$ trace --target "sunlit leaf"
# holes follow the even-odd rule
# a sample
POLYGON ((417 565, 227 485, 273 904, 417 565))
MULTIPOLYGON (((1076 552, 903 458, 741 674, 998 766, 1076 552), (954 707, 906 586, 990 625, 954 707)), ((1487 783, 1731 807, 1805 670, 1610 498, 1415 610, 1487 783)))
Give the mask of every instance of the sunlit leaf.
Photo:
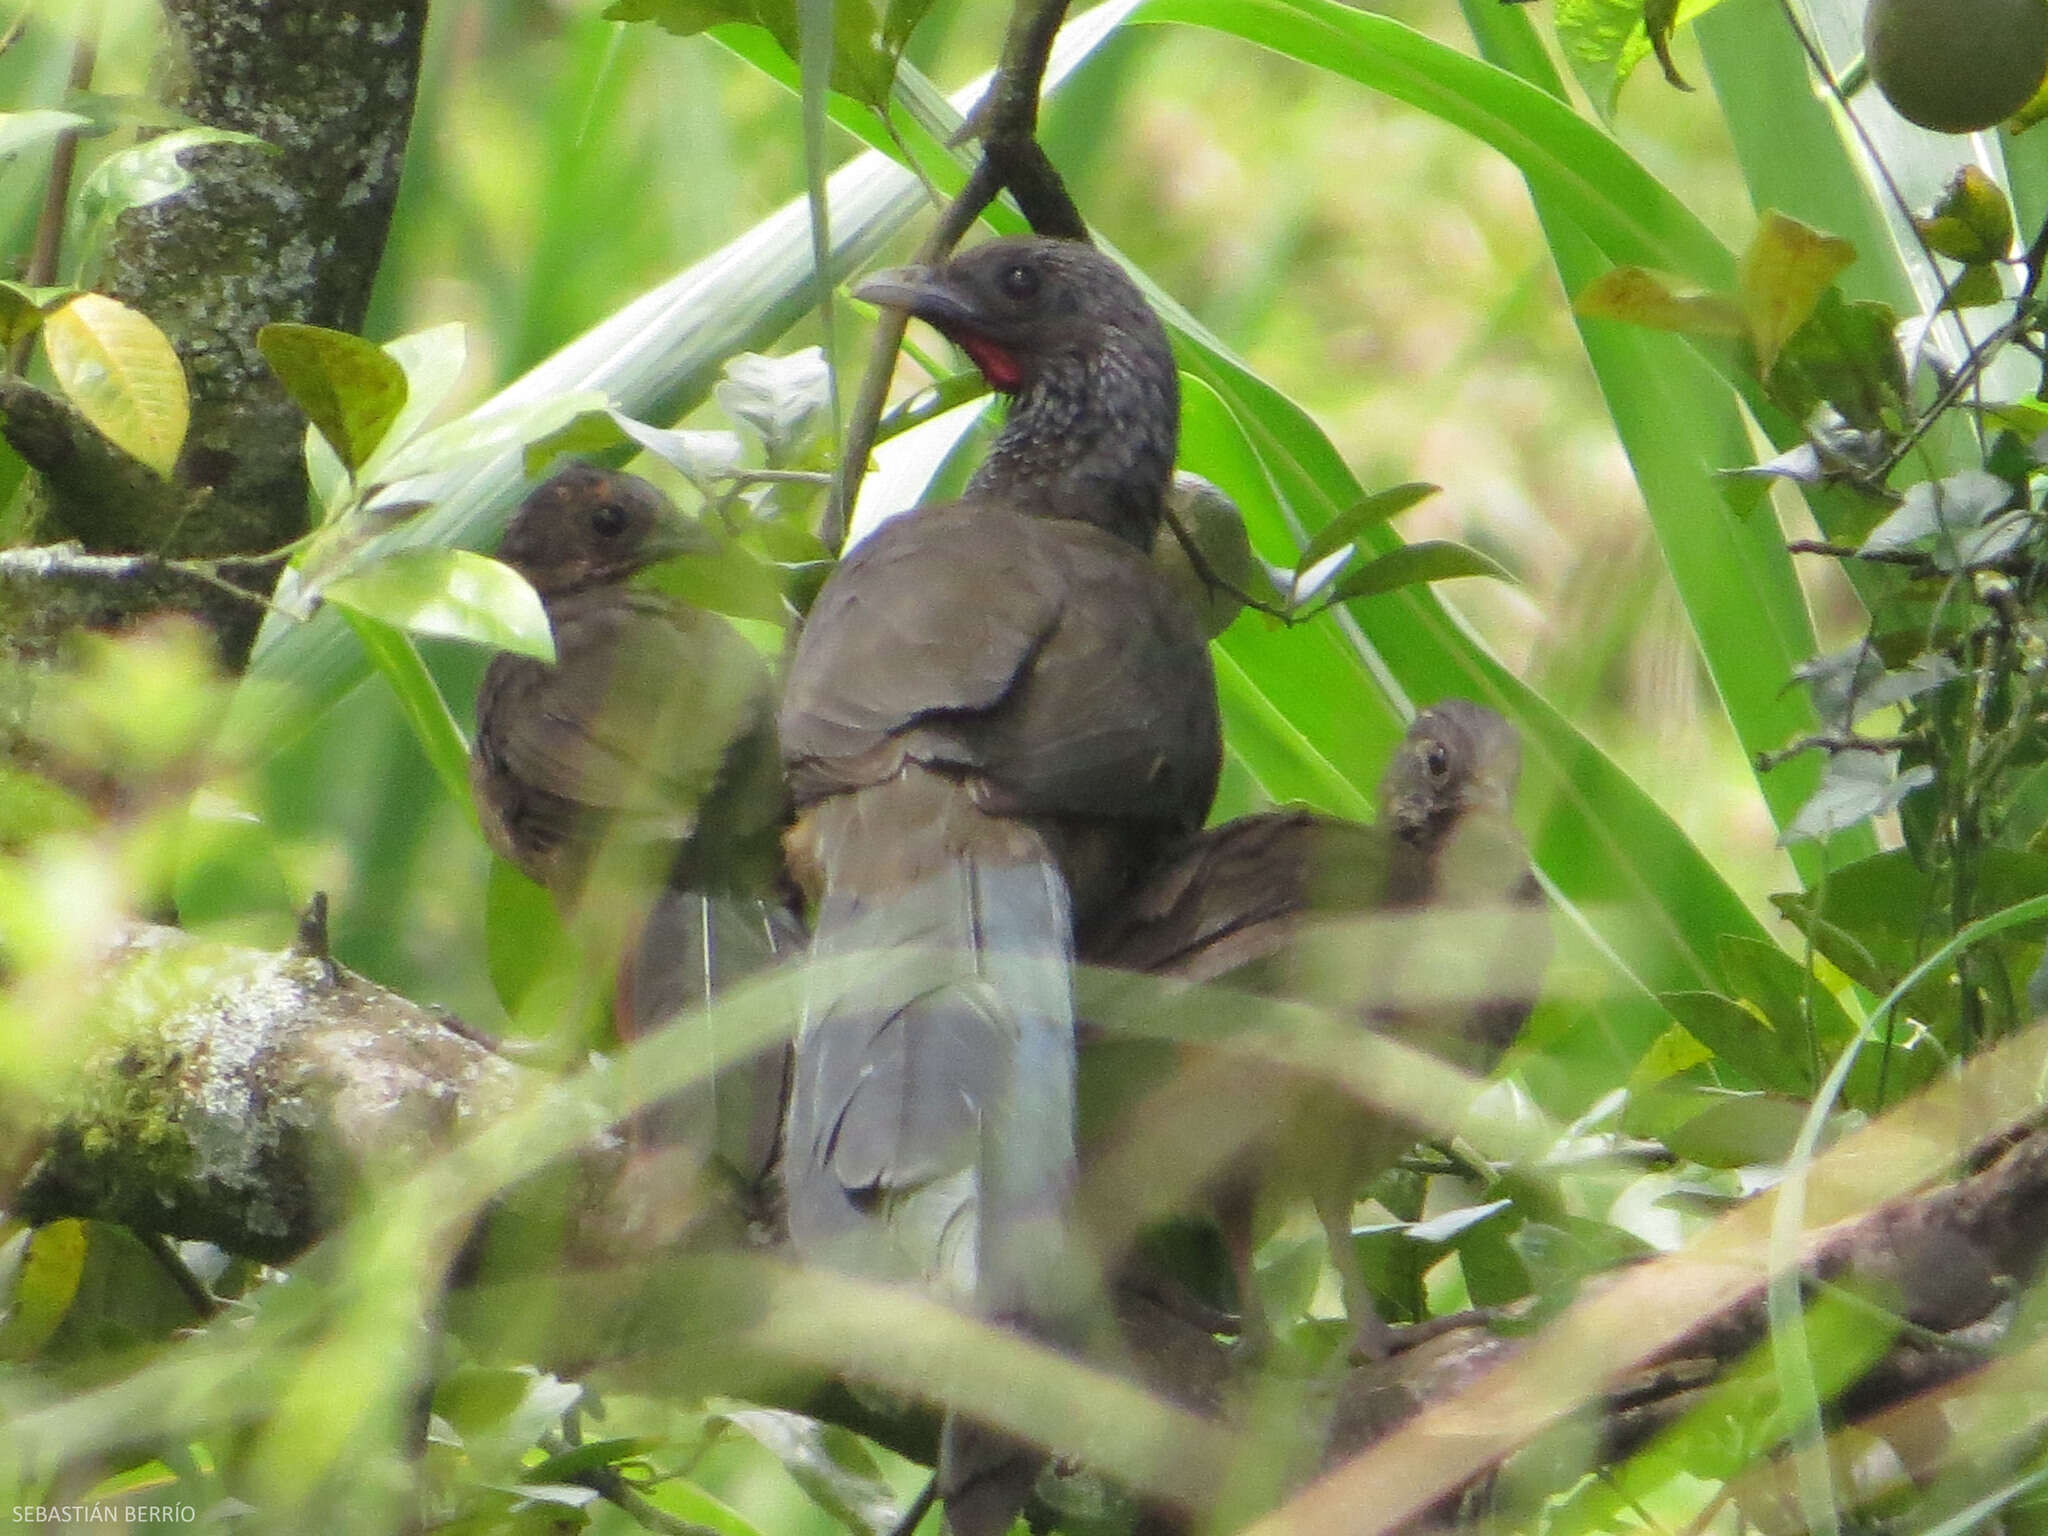
POLYGON ((1812 316, 1823 294, 1855 259, 1855 248, 1848 241, 1820 232, 1775 210, 1766 210, 1742 259, 1739 284, 1742 309, 1761 373, 1769 375, 1783 346, 1812 316))
POLYGON ((1783 834, 1783 841, 1828 836, 1891 810, 1912 791, 1933 782, 1933 768, 1922 763, 1901 773, 1898 769, 1898 754, 1850 750, 1831 753, 1820 787, 1799 811, 1783 834))
POLYGON ((404 369, 387 351, 359 337, 318 326, 279 322, 263 326, 257 334, 257 346, 292 397, 350 472, 359 470, 382 441, 406 403, 407 383, 404 369))
POLYGON ((1378 526, 1440 491, 1441 487, 1425 482, 1409 482, 1371 494, 1333 518, 1307 544, 1295 566, 1297 576, 1355 539, 1367 528, 1378 526))
POLYGON ((732 1408, 720 1412, 714 1419, 741 1431, 773 1455, 811 1499, 847 1528, 858 1533, 890 1530, 902 1514, 898 1498, 859 1438, 846 1430, 794 1413, 780 1410, 732 1408))
POLYGON ((2014 237, 2014 222, 2011 207, 2003 190, 1974 164, 1961 167, 1928 216, 1914 219, 1913 224, 1933 252, 1969 266, 2002 260, 2009 254, 2014 237))
POLYGON ((1409 585, 1467 577, 1484 577, 1513 582, 1513 574, 1490 557, 1467 546, 1448 541, 1428 540, 1408 544, 1378 557, 1347 573, 1336 585, 1329 600, 1339 602, 1380 595, 1409 585))
POLYGON ((47 315, 42 328, 44 352, 61 389, 77 409, 112 442, 166 479, 174 469, 189 423, 189 401, 184 373, 172 344, 148 317, 109 297, 85 292, 47 315))
POLYGON ((92 126, 92 119, 74 112, 51 109, 33 109, 18 112, 0 113, 0 159, 8 158, 55 139, 59 134, 92 126))
POLYGON ((193 174, 178 158, 187 151, 210 146, 241 145, 268 151, 272 147, 255 135, 202 125, 159 135, 104 159, 79 188, 72 213, 78 229, 72 244, 86 262, 91 260, 121 214, 175 196, 192 184, 193 174))
POLYGON ((785 464, 799 458, 829 430, 829 375, 822 349, 813 346, 778 358, 745 352, 729 361, 713 396, 729 417, 751 428, 761 438, 771 464, 785 464))
POLYGON ((86 1263, 87 1229, 83 1221, 68 1219, 48 1223, 33 1231, 19 1233, 7 1244, 15 1263, 13 1282, 4 1298, 4 1312, 0 1312, 0 1359, 23 1360, 34 1355, 61 1324, 74 1299, 86 1263))
POLYGON ((1634 266, 1617 266, 1601 274, 1575 297, 1573 308, 1581 315, 1692 335, 1736 337, 1745 334, 1745 318, 1739 305, 1726 295, 1705 291, 1675 279, 1634 266))
POLYGON ((473 551, 421 548, 398 551, 373 561, 325 586, 324 600, 351 613, 365 615, 410 633, 457 639, 508 650, 552 663, 556 657, 547 615, 534 589, 512 568, 473 551))

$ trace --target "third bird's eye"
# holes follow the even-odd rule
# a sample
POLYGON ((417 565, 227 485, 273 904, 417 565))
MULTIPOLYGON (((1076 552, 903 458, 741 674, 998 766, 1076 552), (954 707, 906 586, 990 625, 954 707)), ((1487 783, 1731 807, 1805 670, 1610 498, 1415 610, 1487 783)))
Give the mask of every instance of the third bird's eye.
POLYGON ((998 285, 1005 296, 1017 300, 1025 300, 1037 295, 1040 285, 1039 274, 1034 267, 1020 263, 1005 268, 999 275, 998 285))
POLYGON ((1425 759, 1427 768, 1432 777, 1440 778, 1445 774, 1448 764, 1448 753, 1441 743, 1432 743, 1428 748, 1425 759))
POLYGON ((625 530, 628 519, 625 510, 616 504, 606 503, 596 508, 591 515, 591 527, 599 537, 608 539, 615 537, 625 530))

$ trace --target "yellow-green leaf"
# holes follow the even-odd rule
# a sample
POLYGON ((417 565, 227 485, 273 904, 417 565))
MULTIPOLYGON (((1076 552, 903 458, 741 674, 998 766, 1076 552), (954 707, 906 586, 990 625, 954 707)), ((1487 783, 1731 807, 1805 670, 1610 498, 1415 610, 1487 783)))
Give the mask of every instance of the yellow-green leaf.
POLYGON ((1958 171, 1927 218, 1914 218, 1914 225, 1933 253, 1973 266, 2003 259, 2010 251, 2015 231, 2011 208, 2001 188, 1973 164, 1958 171))
POLYGON ((407 400, 408 382, 400 363, 373 343, 350 334, 318 326, 294 323, 272 323, 260 328, 256 339, 260 351, 289 393, 351 473, 360 469, 387 433, 407 400))
POLYGON ((1855 260, 1855 248, 1849 241, 1826 234, 1774 210, 1767 210, 1741 262, 1740 281, 1741 302, 1760 374, 1768 375, 1786 341, 1805 323, 1836 278, 1855 260))
POLYGON ((323 587, 323 598, 341 609, 371 617, 408 633, 458 639, 505 649, 552 663, 555 659, 552 631, 537 593, 513 568, 472 551, 417 546, 376 559, 323 587))
POLYGON ((66 398, 109 440, 166 479, 173 471, 189 422, 189 399, 183 370, 169 339, 145 315, 101 294, 82 293, 46 316, 43 325, 43 344, 50 366, 66 398))
POLYGON ((1582 315, 1686 334, 1737 337, 1745 333, 1746 323, 1741 308, 1726 295, 1706 291, 1640 267, 1620 266, 1608 269, 1580 291, 1573 308, 1582 315))

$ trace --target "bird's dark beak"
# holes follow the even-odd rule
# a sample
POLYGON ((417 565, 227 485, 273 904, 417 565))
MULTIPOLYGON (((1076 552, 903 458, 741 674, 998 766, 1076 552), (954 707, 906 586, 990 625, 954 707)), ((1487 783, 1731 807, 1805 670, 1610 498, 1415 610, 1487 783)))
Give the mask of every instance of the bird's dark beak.
POLYGON ((652 564, 678 556, 714 554, 720 546, 717 537, 702 524, 678 516, 665 517, 650 531, 642 546, 641 557, 642 564, 652 564))
POLYGON ((949 336, 975 329, 982 319, 971 300, 930 268, 912 265, 888 269, 870 275, 851 290, 853 297, 883 307, 900 309, 931 324, 949 336))

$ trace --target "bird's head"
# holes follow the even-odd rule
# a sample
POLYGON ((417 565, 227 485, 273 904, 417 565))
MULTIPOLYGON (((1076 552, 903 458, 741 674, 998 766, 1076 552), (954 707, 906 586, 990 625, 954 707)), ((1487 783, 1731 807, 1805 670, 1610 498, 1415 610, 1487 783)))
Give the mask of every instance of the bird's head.
POLYGON ((511 518, 498 550, 498 558, 517 569, 544 597, 621 580, 666 558, 706 550, 710 536, 683 517, 662 491, 640 477, 580 463, 569 463, 530 492, 511 518))
POLYGON ((1409 727, 1379 786, 1381 816, 1397 836, 1415 842, 1437 835, 1470 813, 1509 814, 1520 773, 1521 751, 1517 730, 1497 712, 1467 700, 1447 699, 1420 712, 1409 727))
POLYGON ((1060 361, 1110 350, 1170 357, 1164 329, 1134 283, 1115 261, 1087 243, 1031 237, 1001 238, 973 248, 938 267, 901 267, 874 274, 853 289, 855 296, 923 319, 966 351, 994 390, 1013 395, 1025 394, 1040 375, 1060 361))
POLYGON ((1158 523, 1177 446, 1179 415, 1178 374, 1165 329, 1136 285, 1113 259, 1084 242, 1035 238, 997 238, 935 267, 906 267, 875 274, 854 289, 855 296, 923 319, 964 350, 994 389, 1017 399, 1006 426, 971 489, 1035 494, 1052 515, 1081 517, 1149 549, 1158 523))

